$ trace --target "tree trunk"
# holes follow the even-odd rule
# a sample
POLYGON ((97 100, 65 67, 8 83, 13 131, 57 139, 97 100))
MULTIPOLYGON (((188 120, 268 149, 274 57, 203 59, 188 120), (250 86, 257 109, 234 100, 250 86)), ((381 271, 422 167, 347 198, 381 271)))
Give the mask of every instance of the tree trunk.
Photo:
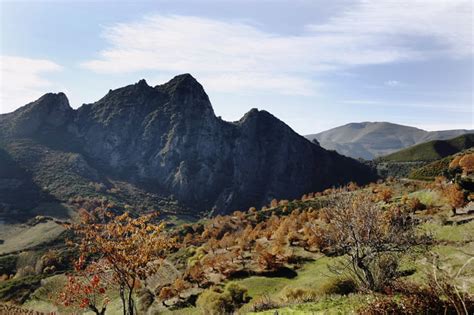
POLYGON ((106 307, 105 306, 99 311, 95 305, 89 305, 89 309, 93 311, 96 315, 104 315, 106 310, 106 307))
POLYGON ((373 290, 375 289, 375 281, 373 276, 369 268, 364 263, 362 259, 357 259, 357 266, 363 271, 367 284, 368 289, 373 290))
POLYGON ((127 315, 127 306, 125 298, 124 286, 122 284, 120 287, 120 296, 122 303, 123 311, 123 315, 127 315))
POLYGON ((135 307, 133 297, 133 290, 135 286, 135 279, 133 279, 131 287, 129 284, 128 301, 128 314, 130 315, 134 315, 135 313, 135 307))

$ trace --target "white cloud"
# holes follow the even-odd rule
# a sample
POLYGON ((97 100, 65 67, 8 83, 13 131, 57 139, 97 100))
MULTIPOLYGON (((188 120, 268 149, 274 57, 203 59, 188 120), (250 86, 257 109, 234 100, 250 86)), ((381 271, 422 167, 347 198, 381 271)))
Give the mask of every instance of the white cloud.
POLYGON ((385 85, 391 87, 396 87, 401 85, 401 83, 399 81, 395 80, 387 80, 389 81, 384 82, 385 85))
POLYGON ((346 34, 364 37, 374 43, 405 48, 411 47, 419 52, 444 52, 457 57, 473 54, 472 15, 472 2, 468 0, 412 0, 408 1, 394 0, 360 0, 356 7, 349 8, 323 25, 312 25, 307 28, 311 30, 323 33, 331 33, 335 36, 342 36, 346 34), (420 37, 429 42, 419 41, 420 37))
POLYGON ((139 71, 155 71, 172 74, 187 72, 194 74, 209 89, 215 91, 232 91, 253 89, 274 91, 287 94, 312 94, 316 88, 314 79, 316 75, 330 71, 341 71, 356 66, 391 63, 408 60, 417 60, 441 54, 450 57, 459 57, 472 54, 471 5, 469 0, 427 0, 401 1, 379 0, 357 2, 324 24, 307 25, 301 34, 292 36, 266 32, 252 25, 239 22, 228 22, 198 17, 153 15, 136 22, 118 24, 106 27, 103 35, 109 46, 101 52, 99 58, 83 62, 82 67, 101 73, 121 73, 139 71))
POLYGON ((42 75, 45 73, 59 71, 63 68, 50 60, 39 59, 35 59, 13 56, 0 56, 0 112, 9 112, 38 98, 47 91, 53 84, 42 75))

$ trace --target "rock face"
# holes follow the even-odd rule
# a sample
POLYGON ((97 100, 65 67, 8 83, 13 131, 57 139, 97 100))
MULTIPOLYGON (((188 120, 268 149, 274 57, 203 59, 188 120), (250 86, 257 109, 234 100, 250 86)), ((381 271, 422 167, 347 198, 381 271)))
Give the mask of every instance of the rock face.
POLYGON ((307 135, 306 137, 311 140, 316 139, 320 142, 321 146, 329 150, 335 150, 341 154, 354 158, 362 158, 367 160, 371 160, 377 157, 383 156, 414 145, 433 140, 446 140, 461 135, 474 132, 471 130, 460 130, 428 131, 412 127, 385 122, 362 122, 360 123, 351 123, 328 130, 317 134, 307 135))
MULTIPOLYGON (((48 94, 10 114, 0 115, 0 142, 8 153, 12 143, 25 138, 49 150, 55 150, 72 153, 65 161, 66 169, 87 181, 103 182, 106 187, 111 184, 104 179, 116 178, 139 186, 147 192, 168 196, 173 195, 175 199, 197 211, 215 208, 218 213, 262 205, 274 198, 297 198, 305 193, 352 181, 363 182, 374 179, 370 169, 354 160, 323 149, 297 134, 289 127, 266 111, 252 109, 237 122, 226 122, 215 116, 209 99, 202 86, 189 73, 175 77, 164 85, 152 87, 142 80, 135 84, 114 90, 95 103, 84 105, 76 110, 71 109, 64 94, 48 94), (75 169, 87 170, 83 175, 75 169)), ((16 161, 22 161, 26 152, 17 150, 11 154, 16 161)), ((25 169, 38 169, 38 164, 34 167, 26 162, 25 169)), ((53 190, 47 192, 61 199, 65 199, 53 190)))

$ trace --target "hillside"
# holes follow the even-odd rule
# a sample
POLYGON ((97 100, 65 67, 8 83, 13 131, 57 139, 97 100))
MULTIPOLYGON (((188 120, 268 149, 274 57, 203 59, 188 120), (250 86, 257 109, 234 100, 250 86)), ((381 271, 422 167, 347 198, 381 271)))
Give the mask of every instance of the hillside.
POLYGON ((381 158, 381 160, 386 161, 411 162, 418 161, 434 161, 459 152, 470 148, 474 146, 474 134, 468 134, 447 140, 435 140, 420 144, 388 155, 381 158))
MULTIPOLYGON (((415 168, 409 173, 409 177, 413 179, 426 180, 432 180, 439 176, 444 176, 455 177, 456 170, 450 168, 450 165, 453 160, 474 153, 474 149, 473 148, 464 150, 455 154, 447 156, 443 158, 429 163, 419 168, 415 168)), ((463 181, 465 184, 465 178, 457 178, 458 182, 462 183, 463 181)), ((472 182, 472 179, 469 181, 472 182)))
POLYGON ((74 110, 63 93, 46 95, 9 114, 0 115, 0 145, 3 158, 14 167, 2 170, 0 181, 0 194, 9 195, 1 207, 11 213, 27 215, 34 208, 33 214, 41 213, 52 204, 68 207, 76 203, 82 204, 90 198, 104 198, 125 207, 144 212, 155 209, 180 214, 186 213, 197 214, 210 210, 222 213, 264 204, 276 197, 293 199, 304 193, 354 181, 362 183, 375 178, 369 168, 354 160, 323 149, 294 132, 291 128, 268 112, 252 109, 237 122, 228 122, 216 117, 209 99, 202 86, 188 73, 174 78, 166 84, 152 87, 143 81, 111 91, 101 99, 74 110), (31 195, 26 205, 22 196, 25 192, 31 195))
POLYGON ((405 148, 421 143, 433 140, 446 140, 472 131, 466 130, 427 131, 412 127, 385 122, 363 122, 361 123, 352 123, 331 129, 317 134, 307 135, 306 137, 311 140, 316 138, 324 148, 337 151, 338 153, 355 158, 362 158, 368 160, 387 155, 399 150, 405 148))
MULTIPOLYGON (((432 174, 433 172, 427 170, 431 168, 428 164, 439 165, 434 168, 438 169, 443 165, 447 167, 452 155, 464 151, 474 146, 474 134, 467 134, 448 140, 434 140, 407 148, 383 157, 376 158, 368 164, 372 165, 376 168, 379 175, 385 177, 389 176, 402 177, 413 177, 411 172, 417 172, 419 169, 421 173, 432 174)), ((439 173, 438 176, 442 175, 438 170, 433 173, 439 173)), ((424 176, 414 176, 419 179, 424 176)), ((436 176, 426 176, 433 178, 436 176)))
MULTIPOLYGON (((186 314, 267 314, 352 313, 356 314, 415 313, 438 314, 448 308, 448 314, 454 313, 452 304, 428 277, 435 269, 431 261, 441 267, 438 276, 442 285, 453 285, 462 293, 469 313, 474 309, 473 297, 474 283, 472 278, 473 264, 467 263, 474 248, 472 213, 452 214, 452 205, 461 208, 467 200, 451 200, 452 193, 466 196, 451 183, 391 180, 361 187, 352 184, 348 187, 307 194, 297 200, 274 200, 264 207, 184 224, 165 231, 167 238, 177 240, 177 247, 169 252, 163 265, 147 277, 143 287, 136 291, 136 304, 141 313, 186 314), (369 258, 363 256, 361 263, 371 264, 378 281, 386 280, 384 288, 368 290, 364 285, 363 279, 344 251, 348 247, 357 252, 350 236, 357 232, 356 244, 363 243, 364 249, 370 253, 369 258), (403 247, 403 251, 392 251, 402 245, 427 240, 422 248, 403 247), (369 251, 371 244, 383 252, 380 257, 369 251), (360 217, 369 208, 371 216, 360 217), (343 242, 344 246, 338 247, 337 242, 343 242), (368 226, 373 233, 366 233, 368 226), (449 278, 452 271, 456 278, 449 278)), ((0 301, 16 301, 25 310, 68 312, 83 309, 67 305, 55 298, 67 282, 66 272, 76 257, 70 248, 58 242, 47 241, 44 245, 34 243, 36 249, 26 248, 23 253, 14 252, 0 257, 0 272, 11 276, 0 282, 0 301)), ((110 300, 106 314, 120 313, 120 299, 116 291, 109 288, 103 292, 110 300)), ((38 230, 50 229, 50 237, 57 229, 51 221, 39 223, 38 230)), ((14 306, 0 304, 0 310, 14 306)), ((95 295, 99 302, 104 295, 95 295)))

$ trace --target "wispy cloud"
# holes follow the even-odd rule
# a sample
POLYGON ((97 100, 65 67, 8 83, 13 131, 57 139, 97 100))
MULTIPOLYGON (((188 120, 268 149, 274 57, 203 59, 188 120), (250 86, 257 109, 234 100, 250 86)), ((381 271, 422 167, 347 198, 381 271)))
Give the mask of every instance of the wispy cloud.
POLYGON ((260 90, 269 90, 287 94, 312 94, 316 88, 314 78, 318 74, 337 71, 342 72, 351 67, 391 63, 409 60, 418 60, 441 54, 450 57, 460 57, 472 54, 471 5, 470 0, 417 0, 404 2, 379 0, 356 2, 324 24, 308 24, 301 34, 291 36, 266 32, 253 25, 240 22, 230 22, 197 17, 152 15, 136 22, 117 24, 105 28, 103 35, 109 47, 101 52, 99 58, 82 62, 83 67, 100 73, 119 73, 139 71, 155 71, 173 74, 183 72, 191 72, 210 89, 215 91, 260 90))
POLYGON ((7 112, 12 111, 18 107, 32 101, 48 91, 48 90, 54 84, 44 77, 44 73, 59 71, 63 68, 61 66, 49 60, 28 58, 13 56, 0 56, 0 112, 7 112))
POLYGON ((328 23, 321 25, 310 25, 309 29, 322 33, 329 33, 335 36, 344 36, 348 34, 361 38, 372 44, 397 48, 404 51, 409 50, 419 53, 445 53, 457 57, 473 54, 472 13, 473 6, 471 0, 417 0, 405 1, 383 0, 361 0, 355 7, 351 7, 338 16, 331 18, 328 23))

